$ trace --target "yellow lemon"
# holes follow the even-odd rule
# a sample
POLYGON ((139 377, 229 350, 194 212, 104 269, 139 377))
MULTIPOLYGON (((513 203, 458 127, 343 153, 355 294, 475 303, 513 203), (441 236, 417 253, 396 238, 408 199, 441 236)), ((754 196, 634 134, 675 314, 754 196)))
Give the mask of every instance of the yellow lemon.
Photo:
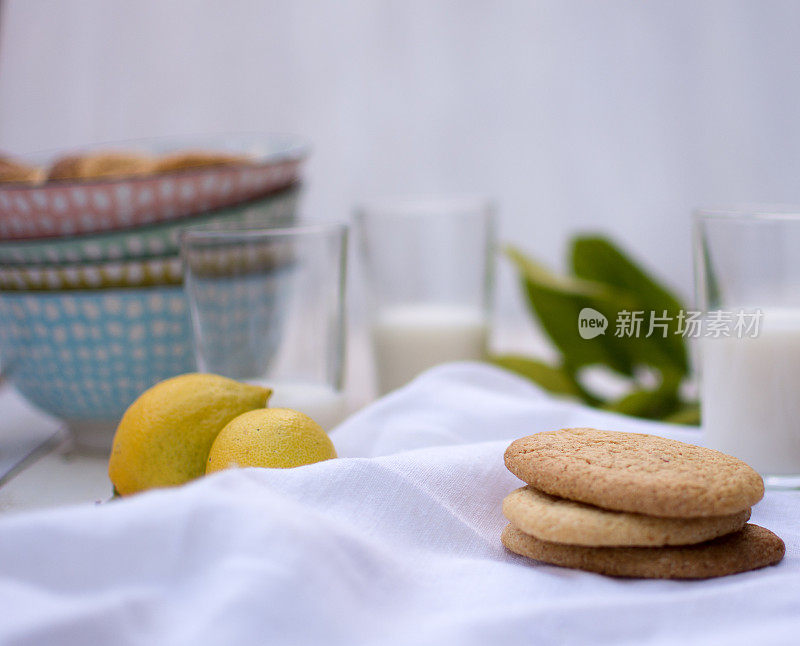
POLYGON ((192 373, 178 376, 158 383, 146 391, 127 409, 116 431, 109 463, 109 476, 118 494, 127 495, 151 488, 178 485, 203 475, 209 450, 220 430, 230 421, 246 411, 266 406, 272 391, 266 388, 242 383, 216 375, 192 373))
POLYGON ((221 430, 211 448, 206 467, 206 474, 234 467, 258 467, 289 468, 321 461, 337 457, 333 444, 323 429, 307 415, 291 409, 273 408, 250 411, 242 414, 231 421, 221 430))

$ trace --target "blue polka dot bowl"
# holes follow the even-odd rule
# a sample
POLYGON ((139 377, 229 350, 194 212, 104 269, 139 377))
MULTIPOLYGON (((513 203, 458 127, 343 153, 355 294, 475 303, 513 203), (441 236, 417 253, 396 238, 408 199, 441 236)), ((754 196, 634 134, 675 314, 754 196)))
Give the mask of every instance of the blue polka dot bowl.
POLYGON ((108 451, 117 423, 128 406, 146 389, 164 378, 195 370, 190 318, 185 295, 181 287, 161 286, 135 289, 84 290, 51 292, 0 292, 0 357, 18 390, 31 402, 45 411, 65 420, 78 444, 84 448, 108 451))

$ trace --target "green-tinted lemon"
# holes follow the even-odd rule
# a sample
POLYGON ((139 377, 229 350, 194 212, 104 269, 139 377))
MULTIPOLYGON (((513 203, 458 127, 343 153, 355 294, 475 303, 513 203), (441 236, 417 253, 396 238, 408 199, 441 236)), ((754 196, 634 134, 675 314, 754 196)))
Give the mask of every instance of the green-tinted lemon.
POLYGON ((273 408, 250 411, 242 414, 231 421, 220 431, 210 450, 206 467, 206 474, 233 467, 257 467, 290 468, 337 457, 333 444, 327 434, 313 419, 302 413, 291 409, 273 408))
POLYGON ((203 475, 210 448, 220 430, 229 422, 244 412, 266 406, 272 390, 261 387, 242 383, 216 375, 193 373, 178 376, 158 383, 146 391, 127 409, 116 431, 109 463, 109 476, 118 494, 127 495, 151 488, 178 485, 203 475))

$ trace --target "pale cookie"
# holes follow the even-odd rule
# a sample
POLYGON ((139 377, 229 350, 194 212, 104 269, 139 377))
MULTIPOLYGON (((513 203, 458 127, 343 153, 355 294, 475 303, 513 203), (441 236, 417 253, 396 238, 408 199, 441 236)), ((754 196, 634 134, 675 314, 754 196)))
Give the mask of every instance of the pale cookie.
POLYGON ((186 151, 168 155, 161 158, 156 162, 156 172, 170 172, 202 167, 217 166, 248 163, 252 161, 249 157, 224 153, 205 151, 186 151))
POLYGON ((536 434, 519 439, 512 443, 505 452, 505 463, 509 470, 525 482, 549 494, 613 510, 633 512, 655 516, 689 518, 705 516, 722 516, 746 510, 762 498, 764 491, 762 478, 749 466, 737 458, 709 449, 652 435, 574 428, 536 434))
POLYGON ((530 485, 514 491, 505 498, 502 506, 505 517, 518 529, 543 541, 582 546, 643 546, 688 545, 707 541, 742 529, 750 516, 750 509, 728 515, 681 519, 650 516, 635 513, 612 511, 578 502, 552 496, 537 490, 530 485))
POLYGON ((14 159, 0 155, 0 182, 39 183, 44 177, 44 170, 38 167, 32 166, 14 159))
POLYGON ((512 552, 546 563, 589 571, 612 576, 645 578, 697 579, 721 576, 753 570, 778 563, 783 557, 785 550, 784 542, 768 529, 747 523, 742 530, 699 545, 671 547, 587 547, 546 542, 528 535, 509 525, 502 532, 502 543, 512 552))
POLYGON ((144 175, 152 173, 154 169, 154 164, 151 158, 137 153, 109 151, 62 157, 51 166, 48 176, 48 180, 80 180, 144 175))

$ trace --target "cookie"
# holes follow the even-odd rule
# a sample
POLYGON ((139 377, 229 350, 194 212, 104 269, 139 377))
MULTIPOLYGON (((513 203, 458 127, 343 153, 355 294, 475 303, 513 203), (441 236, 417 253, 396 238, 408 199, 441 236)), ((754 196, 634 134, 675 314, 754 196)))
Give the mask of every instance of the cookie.
POLYGON ((645 578, 696 579, 722 576, 748 571, 776 564, 783 558, 785 547, 781 539, 765 528, 747 523, 742 530, 699 545, 663 547, 588 547, 545 542, 524 533, 510 525, 503 530, 502 542, 510 551, 545 563, 584 570, 612 576, 645 578))
POLYGON ((37 183, 44 179, 44 173, 43 169, 23 163, 8 157, 0 156, 0 182, 8 182, 37 183))
POLYGON ((503 501, 503 513, 511 524, 523 532, 543 541, 572 545, 595 546, 645 546, 688 545, 707 541, 742 529, 750 516, 750 509, 728 515, 682 519, 658 517, 626 512, 612 511, 578 502, 552 496, 536 489, 529 485, 511 492, 503 501))
POLYGON ((156 172, 170 172, 194 168, 247 163, 252 161, 249 157, 224 153, 211 152, 205 151, 187 151, 167 155, 159 159, 156 163, 156 172))
POLYGON ((612 510, 632 512, 654 516, 687 518, 728 515, 748 509, 763 497, 764 489, 763 481, 759 474, 741 460, 714 450, 652 435, 597 430, 588 428, 574 428, 540 433, 519 439, 512 443, 505 452, 505 463, 508 469, 525 482, 546 493, 612 510))
POLYGON ((48 176, 48 180, 74 180, 145 175, 154 172, 154 163, 152 159, 140 154, 128 152, 104 152, 62 157, 51 166, 48 176))

